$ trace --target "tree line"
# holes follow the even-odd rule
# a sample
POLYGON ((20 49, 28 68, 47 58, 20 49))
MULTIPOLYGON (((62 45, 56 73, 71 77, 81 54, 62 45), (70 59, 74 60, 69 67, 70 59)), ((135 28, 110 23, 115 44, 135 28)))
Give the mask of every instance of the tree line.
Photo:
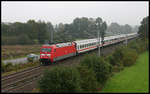
MULTIPOLYGON (((68 24, 66 24, 60 23, 56 25, 52 25, 52 23, 51 22, 47 22, 41 21, 40 20, 36 22, 35 20, 29 20, 25 23, 18 22, 10 23, 1 23, 2 45, 14 45, 18 44, 22 45, 31 44, 43 44, 48 42, 52 42, 51 39, 51 34, 53 34, 53 42, 57 43, 60 42, 67 42, 77 40, 97 37, 97 31, 99 30, 103 32, 101 35, 102 36, 110 35, 114 34, 118 34, 118 33, 114 33, 114 32, 116 28, 112 28, 113 23, 109 26, 107 26, 107 24, 102 18, 98 17, 96 19, 92 18, 83 17, 79 18, 78 17, 74 19, 72 23, 68 24), (100 24, 99 29, 98 26, 98 21, 100 24), (108 33, 111 32, 112 34, 108 33), (105 31, 107 32, 104 32, 105 31)), ((125 27, 130 29, 124 29, 124 31, 119 32, 120 35, 122 33, 128 33, 132 32, 131 29, 132 27, 128 25, 124 26, 125 27)))

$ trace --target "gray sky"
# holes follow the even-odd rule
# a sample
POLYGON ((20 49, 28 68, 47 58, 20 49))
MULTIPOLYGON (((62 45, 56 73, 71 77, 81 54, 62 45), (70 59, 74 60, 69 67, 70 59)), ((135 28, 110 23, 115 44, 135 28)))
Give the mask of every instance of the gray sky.
POLYGON ((130 2, 125 2, 121 1, 119 2, 115 1, 109 2, 100 2, 96 1, 92 2, 87 1, 77 2, 78 1, 74 2, 73 1, 69 2, 65 1, 59 2, 60 1, 54 2, 55 1, 51 2, 46 1, 44 2, 33 2, 35 1, 30 2, 20 1, 22 2, 16 1, 10 2, 5 1, 1 2, 1 3, 2 17, 1 15, 2 22, 17 22, 15 21, 22 22, 26 22, 30 19, 34 19, 36 21, 40 20, 44 20, 46 22, 50 21, 53 25, 60 23, 60 22, 65 23, 70 23, 77 17, 86 17, 91 18, 89 17, 95 18, 100 17, 105 21, 106 21, 108 25, 113 22, 116 22, 122 25, 126 24, 133 25, 140 25, 140 21, 145 17, 149 15, 149 6, 148 1, 143 1, 136 2, 138 1, 130 2))

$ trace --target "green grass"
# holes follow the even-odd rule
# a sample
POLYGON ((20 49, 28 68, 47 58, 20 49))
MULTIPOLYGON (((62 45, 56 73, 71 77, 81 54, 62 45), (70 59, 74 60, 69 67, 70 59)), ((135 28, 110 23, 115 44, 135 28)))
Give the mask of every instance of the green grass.
POLYGON ((150 53, 146 52, 142 54, 141 54, 137 60, 136 64, 130 67, 126 67, 123 71, 120 72, 115 74, 114 76, 109 79, 108 80, 101 92, 113 92, 117 93, 121 92, 122 94, 122 92, 129 93, 129 92, 134 93, 141 93, 145 92, 144 93, 149 91, 149 54, 150 53))

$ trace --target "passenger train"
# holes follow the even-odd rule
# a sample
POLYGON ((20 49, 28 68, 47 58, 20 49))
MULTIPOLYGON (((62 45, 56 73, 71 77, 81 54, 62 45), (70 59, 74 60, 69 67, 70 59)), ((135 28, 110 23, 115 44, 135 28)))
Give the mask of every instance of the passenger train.
MULTIPOLYGON (((40 60, 41 64, 50 64, 57 61, 70 57, 74 56, 78 54, 93 50, 99 47, 99 46, 102 47, 101 39, 100 41, 100 45, 99 42, 98 38, 94 38, 96 39, 89 39, 74 41, 73 42, 61 43, 51 45, 47 44, 48 45, 43 45, 40 49, 40 60)), ((114 36, 104 37, 104 42, 103 46, 107 46, 108 45, 117 43, 123 41, 127 39, 130 39, 135 37, 139 34, 135 33, 131 33, 129 34, 123 34, 114 36)))

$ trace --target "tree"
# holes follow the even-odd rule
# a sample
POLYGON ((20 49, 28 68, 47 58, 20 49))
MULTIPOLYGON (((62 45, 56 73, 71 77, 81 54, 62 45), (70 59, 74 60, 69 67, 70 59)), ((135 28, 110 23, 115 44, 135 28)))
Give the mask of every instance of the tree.
POLYGON ((107 26, 106 22, 103 22, 102 24, 101 31, 100 36, 101 34, 102 42, 102 46, 104 43, 104 38, 105 32, 107 28, 107 26))
MULTIPOLYGON (((101 42, 103 47, 104 42, 104 38, 105 32, 107 28, 107 26, 106 22, 103 22, 101 18, 98 17, 96 20, 96 24, 98 28, 98 36, 101 37, 101 42), (99 34, 100 34, 100 35, 99 36, 99 34)), ((99 49, 99 56, 100 54, 100 47, 99 49)), ((100 39, 99 38, 99 40, 100 40, 100 39)))
POLYGON ((32 44, 33 41, 26 35, 23 34, 18 37, 19 43, 19 44, 23 45, 28 44, 32 44))
POLYGON ((47 26, 48 38, 49 39, 51 43, 53 43, 54 35, 54 30, 53 25, 49 22, 48 21, 47 26))
POLYGON ((142 39, 149 38, 149 16, 146 17, 142 19, 144 20, 141 21, 141 25, 140 25, 138 33, 140 34, 140 36, 142 39))
POLYGON ((103 50, 104 39, 105 35, 106 28, 107 30, 107 26, 106 22, 103 22, 102 25, 100 34, 101 36, 102 41, 101 39, 102 47, 103 50))

